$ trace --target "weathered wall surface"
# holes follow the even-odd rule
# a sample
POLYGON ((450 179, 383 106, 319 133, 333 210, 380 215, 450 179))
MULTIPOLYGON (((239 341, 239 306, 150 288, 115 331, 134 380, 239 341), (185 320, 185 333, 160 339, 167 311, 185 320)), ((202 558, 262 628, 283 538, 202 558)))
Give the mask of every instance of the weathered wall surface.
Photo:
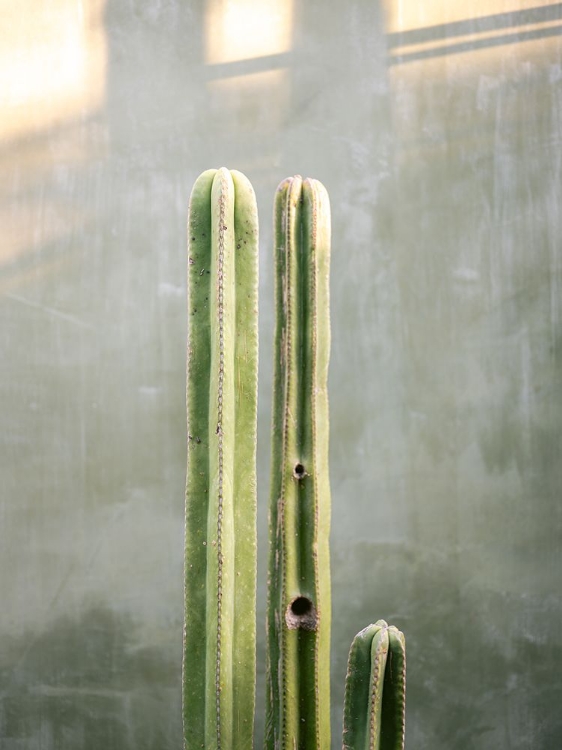
POLYGON ((282 178, 296 172, 322 180, 330 192, 333 210, 331 411, 334 748, 338 747, 346 654, 353 634, 381 616, 405 630, 408 646, 408 746, 420 750, 511 750, 562 747, 560 666, 562 662, 560 571, 562 460, 562 4, 501 0, 474 3, 394 1, 203 0, 2 2, 5 25, 0 33, 0 414, 0 747, 10 750, 158 750, 181 747, 180 695, 185 444, 185 219, 190 186, 202 169, 224 165, 245 171, 256 188, 261 215, 260 557, 260 684, 262 703, 272 330, 271 219, 273 189, 282 178))

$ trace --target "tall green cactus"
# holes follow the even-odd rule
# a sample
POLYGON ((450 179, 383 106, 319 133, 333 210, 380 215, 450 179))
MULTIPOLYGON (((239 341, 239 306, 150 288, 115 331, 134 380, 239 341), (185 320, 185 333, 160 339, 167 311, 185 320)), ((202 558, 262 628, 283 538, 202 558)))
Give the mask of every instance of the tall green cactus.
POLYGON ((382 619, 358 633, 352 644, 349 656, 346 684, 344 711, 343 750, 403 750, 405 727, 405 643, 403 634, 382 619))
MULTIPOLYGON (((257 210, 252 186, 241 173, 222 169, 203 172, 192 190, 189 213, 187 418, 188 422, 188 462, 186 496, 185 637, 183 675, 184 746, 186 750, 251 750, 255 691, 257 311, 257 210)), ((275 198, 276 312, 269 575, 266 750, 326 750, 330 747, 329 684, 330 594, 328 537, 330 521, 327 376, 330 342, 329 309, 330 208, 327 192, 319 182, 298 176, 281 182, 275 198)), ((343 750, 404 750, 405 648, 403 634, 381 620, 357 634, 351 647, 346 683, 343 750)))
POLYGON ((184 743, 186 750, 249 750, 253 745, 253 721, 255 692, 256 479, 257 351, 257 286, 258 230, 256 202, 250 182, 240 173, 223 169, 206 171, 196 180, 190 200, 188 226, 188 353, 187 380, 188 463, 186 487, 185 596, 185 620, 183 682, 184 743))
POLYGON ((330 344, 329 307, 330 212, 327 191, 318 181, 297 176, 283 181, 277 189, 274 213, 276 282, 275 297, 276 315, 270 528, 266 748, 270 750, 324 750, 330 746, 329 688, 330 594, 329 552, 330 494, 328 471, 328 418, 327 375, 330 344))

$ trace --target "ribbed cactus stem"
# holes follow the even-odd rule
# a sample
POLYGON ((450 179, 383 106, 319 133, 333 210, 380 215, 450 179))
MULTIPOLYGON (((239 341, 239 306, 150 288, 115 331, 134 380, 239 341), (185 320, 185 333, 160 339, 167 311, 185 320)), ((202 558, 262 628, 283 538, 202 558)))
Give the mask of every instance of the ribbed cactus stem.
POLYGON ((330 492, 328 470, 328 417, 327 376, 330 344, 329 307, 330 212, 327 191, 318 181, 297 176, 283 181, 278 187, 274 208, 276 281, 275 296, 276 315, 270 528, 266 749, 275 750, 325 750, 330 747, 329 689, 330 577, 328 540, 330 520, 330 492))
POLYGON ((355 638, 350 649, 346 682, 344 713, 343 750, 403 750, 405 731, 405 644, 403 633, 381 620, 361 631, 355 638))
POLYGON ((258 228, 255 196, 249 181, 239 172, 222 169, 205 171, 196 181, 190 199, 188 226, 188 328, 187 401, 188 445, 186 496, 185 577, 185 630, 183 680, 184 743, 187 750, 249 750, 253 745, 253 724, 255 692, 256 483, 257 349, 257 288, 258 228))

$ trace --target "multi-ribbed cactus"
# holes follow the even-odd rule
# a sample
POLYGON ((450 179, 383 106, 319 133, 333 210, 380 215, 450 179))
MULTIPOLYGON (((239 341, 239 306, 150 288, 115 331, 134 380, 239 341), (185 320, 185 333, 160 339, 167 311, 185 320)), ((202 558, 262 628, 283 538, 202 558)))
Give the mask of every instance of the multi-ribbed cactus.
POLYGON ((405 727, 405 642, 403 634, 393 626, 389 627, 383 619, 361 631, 354 639, 349 655, 346 683, 344 713, 343 750, 403 750, 405 727))
POLYGON ((328 472, 328 429, 327 373, 330 347, 329 304, 330 209, 327 192, 318 181, 297 176, 283 181, 277 189, 274 212, 276 284, 275 295, 276 316, 273 419, 272 424, 272 466, 270 526, 266 748, 270 750, 325 750, 330 747, 329 689, 330 589, 329 556, 330 492, 328 472))
POLYGON ((256 484, 257 326, 257 285, 258 231, 256 202, 251 184, 241 173, 224 169, 205 171, 195 183, 190 200, 188 227, 188 355, 187 378, 188 459, 186 491, 186 520, 185 633, 183 683, 184 741, 186 750, 249 750, 253 745, 253 722, 255 685, 256 484))
MULTIPOLYGON (((204 171, 193 188, 189 212, 187 417, 188 421, 188 463, 186 497, 185 635, 183 681, 184 743, 186 750, 250 750, 253 745, 253 717, 255 696, 256 474, 257 338, 257 210, 252 186, 241 173, 224 169, 204 171)), ((330 210, 327 193, 319 182, 295 177, 280 183, 275 200, 276 322, 270 526, 266 750, 327 750, 330 746, 329 687, 330 593, 328 540, 330 520, 327 377, 330 344, 329 299, 330 210)), ((381 620, 357 634, 349 655, 344 714, 344 750, 404 750, 405 651, 403 634, 381 620)))

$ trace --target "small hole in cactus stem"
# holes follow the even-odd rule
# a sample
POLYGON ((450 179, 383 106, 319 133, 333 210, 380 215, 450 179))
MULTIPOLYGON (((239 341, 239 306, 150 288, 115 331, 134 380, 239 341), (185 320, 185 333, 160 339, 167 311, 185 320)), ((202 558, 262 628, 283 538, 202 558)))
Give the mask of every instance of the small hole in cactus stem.
POLYGON ((297 479, 302 479, 306 474, 304 466, 300 463, 297 463, 294 468, 293 473, 294 477, 297 479))
POLYGON ((297 597, 291 604, 291 610, 293 614, 297 616, 301 616, 307 613, 311 610, 312 606, 312 602, 308 598, 304 597, 297 597))
POLYGON ((318 619, 316 610, 311 600, 308 597, 300 596, 292 600, 287 609, 285 617, 287 627, 292 630, 297 629, 312 631, 317 630, 318 619))

